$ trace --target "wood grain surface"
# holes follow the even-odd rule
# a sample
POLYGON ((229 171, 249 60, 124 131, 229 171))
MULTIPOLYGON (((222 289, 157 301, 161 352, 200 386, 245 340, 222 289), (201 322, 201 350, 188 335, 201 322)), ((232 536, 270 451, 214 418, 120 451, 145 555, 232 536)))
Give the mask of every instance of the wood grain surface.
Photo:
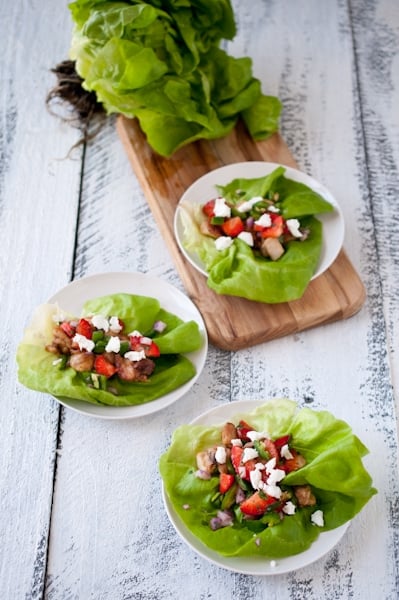
MULTIPOLYGON (((397 600, 399 593, 398 383, 399 379, 399 224, 397 213, 399 186, 399 4, 390 0, 269 0, 233 1, 238 31, 236 38, 222 46, 236 56, 250 56, 265 93, 278 95, 282 102, 281 137, 301 170, 322 181, 338 200, 346 223, 344 250, 367 293, 362 309, 352 316, 231 352, 210 344, 204 370, 189 393, 168 408, 145 418, 119 422, 89 418, 58 405, 50 396, 25 389, 17 381, 15 350, 34 308, 74 279, 103 272, 120 271, 149 273, 184 291, 186 284, 123 147, 112 116, 94 139, 69 153, 81 132, 48 113, 44 98, 55 80, 50 68, 68 56, 72 25, 66 1, 46 2, 17 0, 3 3, 0 24, 0 221, 2 241, 0 266, 0 600, 332 600, 397 600), (179 539, 163 506, 158 462, 176 428, 208 410, 236 400, 256 400, 290 396, 302 407, 329 411, 348 422, 370 451, 364 460, 379 492, 352 522, 342 542, 314 563, 281 576, 263 577, 230 572, 205 560, 179 539)), ((337 290, 334 267, 328 270, 328 286, 337 290)), ((179 193, 189 183, 183 180, 176 183, 179 193)), ((337 308, 346 302, 338 296, 337 308)))
POLYGON ((350 317, 360 309, 365 299, 365 288, 343 249, 329 270, 311 282, 301 298, 292 302, 272 305, 255 302, 240 298, 217 294, 207 286, 205 277, 198 273, 182 254, 176 241, 173 228, 175 209, 182 195, 194 181, 209 171, 227 164, 248 161, 267 161, 299 168, 280 134, 275 134, 266 141, 254 142, 240 123, 229 136, 212 141, 202 140, 184 147, 169 158, 165 158, 152 151, 136 120, 118 116, 117 129, 138 180, 141 184, 150 207, 170 251, 188 294, 200 310, 205 321, 210 341, 217 347, 227 350, 237 350, 325 323, 350 317))

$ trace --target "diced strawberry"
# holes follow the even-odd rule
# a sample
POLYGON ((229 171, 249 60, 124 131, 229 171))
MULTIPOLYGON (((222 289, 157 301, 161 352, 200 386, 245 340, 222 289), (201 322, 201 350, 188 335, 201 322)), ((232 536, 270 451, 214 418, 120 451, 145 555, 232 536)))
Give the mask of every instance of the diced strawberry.
POLYGON ((266 451, 270 454, 270 458, 276 458, 277 462, 279 460, 280 456, 279 457, 279 452, 275 445, 275 444, 272 440, 268 439, 263 439, 262 442, 266 451))
POLYGON ((76 329, 76 333, 82 335, 88 339, 92 339, 93 328, 92 324, 87 320, 83 318, 81 318, 78 323, 76 329))
POLYGON ((69 322, 65 321, 60 324, 60 328, 71 338, 75 335, 76 331, 75 327, 72 326, 69 322))
POLYGON ((208 201, 202 208, 203 213, 209 218, 214 216, 215 199, 208 201))
POLYGON ((239 469, 242 465, 242 461, 243 449, 241 446, 232 446, 231 451, 231 461, 234 468, 237 473, 239 473, 239 469))
POLYGON ((226 220, 221 226, 221 227, 226 236, 234 237, 238 236, 244 229, 244 225, 240 217, 232 217, 226 220))
POLYGON ((285 445, 289 443, 291 437, 290 435, 286 435, 274 440, 274 445, 276 446, 277 450, 279 450, 285 445))
POLYGON ((144 346, 144 350, 147 357, 159 357, 160 355, 160 351, 158 346, 153 340, 149 346, 144 346))
POLYGON ((233 484, 235 480, 235 479, 234 475, 227 473, 222 473, 220 474, 219 483, 219 490, 221 494, 225 493, 230 489, 233 484))
POLYGON ((130 349, 133 351, 138 351, 142 350, 142 345, 140 339, 141 341, 141 336, 129 336, 130 349))
POLYGON ((281 468, 288 473, 292 471, 298 470, 306 464, 306 460, 303 455, 299 454, 296 450, 290 448, 290 451, 294 458, 286 460, 282 463, 281 468))
POLYGON ((240 509, 244 514, 252 516, 259 516, 263 515, 268 507, 269 506, 277 501, 275 498, 268 496, 262 492, 257 491, 252 495, 245 500, 240 504, 240 509))
POLYGON ((97 355, 94 364, 94 368, 97 374, 102 375, 108 378, 115 374, 118 369, 103 356, 105 355, 97 355))
POLYGON ((264 238, 270 237, 272 238, 276 238, 280 237, 283 233, 284 229, 284 221, 283 216, 272 213, 270 214, 272 222, 272 226, 264 228, 261 232, 261 236, 264 238))
POLYGON ((239 439, 246 441, 250 440, 247 436, 247 435, 249 431, 253 431, 253 427, 252 427, 247 423, 243 420, 240 420, 237 426, 237 434, 239 439))
POLYGON ((244 463, 245 469, 245 476, 242 478, 250 481, 250 472, 254 470, 255 469, 255 465, 260 461, 256 459, 250 459, 244 463))

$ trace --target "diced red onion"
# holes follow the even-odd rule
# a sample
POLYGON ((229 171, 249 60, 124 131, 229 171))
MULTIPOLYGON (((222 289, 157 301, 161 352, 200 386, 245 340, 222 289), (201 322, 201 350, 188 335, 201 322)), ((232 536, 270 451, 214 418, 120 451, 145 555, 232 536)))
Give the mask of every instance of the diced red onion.
POLYGON ((209 526, 210 524, 210 528, 214 531, 221 528, 222 527, 220 519, 216 517, 213 517, 210 521, 209 526))
POLYGON ((245 492, 240 488, 238 488, 236 493, 236 497, 235 500, 237 504, 239 504, 245 500, 245 492))
POLYGON ((160 320, 159 320, 155 322, 153 326, 153 330, 159 333, 162 333, 165 329, 167 327, 166 323, 160 320))
POLYGON ((208 480, 211 478, 211 474, 206 471, 200 469, 195 472, 195 476, 200 479, 204 480, 208 480))
POLYGON ((251 216, 246 219, 246 225, 248 229, 252 229, 252 228, 254 225, 254 217, 251 216))
POLYGON ((224 527, 231 525, 233 522, 233 518, 232 514, 228 511, 218 511, 217 516, 221 523, 221 526, 224 527))

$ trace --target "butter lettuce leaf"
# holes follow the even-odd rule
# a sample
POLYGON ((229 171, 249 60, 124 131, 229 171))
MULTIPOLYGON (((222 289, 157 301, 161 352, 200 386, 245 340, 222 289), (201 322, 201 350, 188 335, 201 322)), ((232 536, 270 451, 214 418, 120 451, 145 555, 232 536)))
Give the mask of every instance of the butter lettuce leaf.
POLYGON ((252 59, 232 57, 219 47, 222 40, 232 40, 237 32, 230 0, 153 0, 141 1, 77 0, 69 5, 74 25, 69 57, 76 62, 76 70, 83 80, 83 88, 94 92, 108 114, 119 113, 131 118, 136 117, 152 148, 162 155, 169 156, 182 146, 198 139, 212 139, 224 136, 232 130, 239 118, 243 119, 251 135, 256 139, 263 139, 277 131, 281 109, 280 100, 262 93, 260 81, 252 75, 252 59))
MULTIPOLYGON (((101 389, 95 389, 87 385, 86 374, 79 373, 71 368, 60 369, 54 363, 55 355, 45 350, 45 346, 51 342, 55 316, 63 312, 56 304, 45 304, 37 308, 17 350, 18 378, 21 383, 30 389, 51 394, 55 396, 82 400, 96 404, 119 406, 142 404, 156 399, 176 389, 191 379, 196 373, 195 365, 184 354, 199 349, 204 341, 196 321, 184 321, 177 316, 163 309, 157 299, 143 296, 122 293, 105 296, 85 302, 80 316, 87 316, 93 314, 115 315, 123 320, 128 331, 138 330, 144 335, 151 335, 161 351, 161 356, 154 359, 156 363, 155 371, 146 382, 124 382, 115 377, 111 381, 114 393, 101 389), (153 332, 153 326, 156 321, 162 321, 167 325, 163 333, 153 332)), ((71 319, 75 315, 64 315, 71 319)))
POLYGON ((219 251, 215 248, 214 239, 201 233, 201 223, 206 220, 200 205, 187 202, 181 205, 181 219, 183 227, 183 246, 190 252, 198 256, 208 274, 207 285, 217 293, 241 297, 264 303, 279 303, 291 301, 299 298, 303 295, 318 265, 322 246, 322 224, 315 215, 333 211, 334 207, 319 194, 304 184, 285 177, 286 168, 279 166, 267 176, 252 179, 238 178, 225 185, 216 185, 217 193, 235 206, 254 197, 278 194, 279 198, 277 205, 285 219, 298 218, 302 227, 310 232, 304 241, 291 241, 286 244, 286 251, 276 262, 262 256, 240 239, 235 238, 232 245, 227 249, 219 251))
POLYGON ((256 555, 274 558, 290 556, 305 551, 318 537, 320 532, 334 529, 353 519, 377 491, 372 485, 372 480, 361 460, 369 452, 344 421, 337 419, 327 411, 315 411, 306 408, 299 410, 296 403, 287 399, 266 402, 250 413, 238 413, 228 420, 237 424, 240 419, 247 421, 255 430, 268 432, 272 439, 288 434, 292 436, 290 445, 305 456, 307 463, 302 469, 287 475, 283 481, 285 485, 311 484, 317 499, 317 506, 298 509, 294 515, 286 515, 282 521, 255 534, 252 520, 213 531, 208 523, 217 511, 210 500, 218 489, 218 477, 202 480, 195 476, 197 452, 221 443, 221 423, 214 426, 182 425, 173 432, 170 448, 160 457, 159 466, 166 494, 175 511, 187 529, 209 548, 225 556, 249 556, 256 555), (317 527, 310 521, 310 516, 316 509, 323 510, 324 527, 317 527))

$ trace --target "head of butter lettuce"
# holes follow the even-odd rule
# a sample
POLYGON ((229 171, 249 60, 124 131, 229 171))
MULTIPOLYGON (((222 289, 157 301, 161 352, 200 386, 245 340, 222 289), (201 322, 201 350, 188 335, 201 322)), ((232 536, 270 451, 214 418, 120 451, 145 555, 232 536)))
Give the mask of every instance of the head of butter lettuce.
POLYGON ((309 548, 322 531, 332 530, 351 520, 377 492, 372 486, 372 480, 362 463, 362 458, 369 451, 353 433, 349 425, 326 411, 316 411, 306 408, 298 410, 296 402, 286 399, 268 401, 250 413, 239 413, 235 417, 226 419, 237 424, 240 419, 244 419, 258 431, 267 431, 273 440, 288 433, 292 436, 290 445, 298 450, 307 460, 307 464, 299 470, 289 473, 283 481, 288 485, 311 485, 318 501, 318 508, 324 512, 324 527, 319 527, 311 523, 310 514, 315 507, 302 508, 293 515, 287 516, 279 523, 256 534, 245 525, 245 521, 214 531, 209 527, 209 519, 217 513, 209 500, 218 490, 218 476, 205 481, 196 477, 196 453, 220 443, 222 423, 214 426, 182 425, 174 432, 170 446, 160 459, 160 470, 166 494, 175 511, 188 530, 209 548, 225 556, 263 556, 273 558, 281 558, 297 554, 309 548))
POLYGON ((205 198, 202 204, 187 202, 179 206, 181 220, 183 227, 183 246, 190 252, 198 256, 208 274, 207 285, 218 294, 237 296, 264 303, 279 303, 291 301, 299 298, 303 295, 318 265, 322 246, 322 224, 314 215, 333 211, 334 207, 319 194, 306 185, 288 178, 284 174, 286 170, 282 165, 266 176, 252 179, 238 178, 223 186, 216 186, 217 192, 232 204, 238 204, 257 196, 266 197, 271 192, 279 194, 279 205, 282 216, 286 219, 298 219, 302 227, 309 229, 310 233, 306 240, 288 242, 285 253, 276 262, 255 254, 251 247, 236 237, 233 243, 228 249, 218 251, 215 246, 214 239, 203 234, 200 229, 201 222, 206 219, 200 207, 210 198, 205 198), (241 190, 238 196, 236 190, 241 190))
POLYGON ((81 400, 96 404, 123 406, 142 404, 156 399, 176 389, 191 379, 196 373, 195 366, 185 354, 199 349, 203 343, 202 335, 196 322, 190 321, 185 322, 175 315, 163 309, 158 300, 150 297, 121 293, 101 297, 87 301, 84 305, 80 316, 96 314, 115 315, 124 321, 127 331, 138 330, 144 335, 151 333, 155 321, 163 321, 167 326, 163 333, 152 335, 160 350, 161 356, 155 359, 157 368, 147 382, 126 382, 116 379, 112 387, 116 390, 116 394, 100 389, 94 389, 88 386, 81 375, 72 368, 58 369, 53 365, 54 355, 45 350, 45 345, 51 342, 54 325, 54 316, 61 313, 70 318, 77 315, 69 315, 56 304, 44 304, 37 308, 30 324, 27 328, 17 350, 18 380, 28 388, 55 396, 81 400))
POLYGON ((252 75, 252 62, 249 57, 235 58, 220 48, 221 41, 234 39, 236 27, 230 0, 83 0, 76 0, 69 5, 74 25, 70 53, 70 58, 76 62, 76 70, 83 80, 83 88, 94 92, 108 114, 119 113, 131 118, 136 117, 151 147, 161 155, 169 156, 182 146, 198 139, 212 139, 225 136, 232 130, 239 118, 243 119, 250 134, 255 139, 264 139, 277 130, 282 103, 276 97, 264 95, 261 90, 261 81, 252 75))

